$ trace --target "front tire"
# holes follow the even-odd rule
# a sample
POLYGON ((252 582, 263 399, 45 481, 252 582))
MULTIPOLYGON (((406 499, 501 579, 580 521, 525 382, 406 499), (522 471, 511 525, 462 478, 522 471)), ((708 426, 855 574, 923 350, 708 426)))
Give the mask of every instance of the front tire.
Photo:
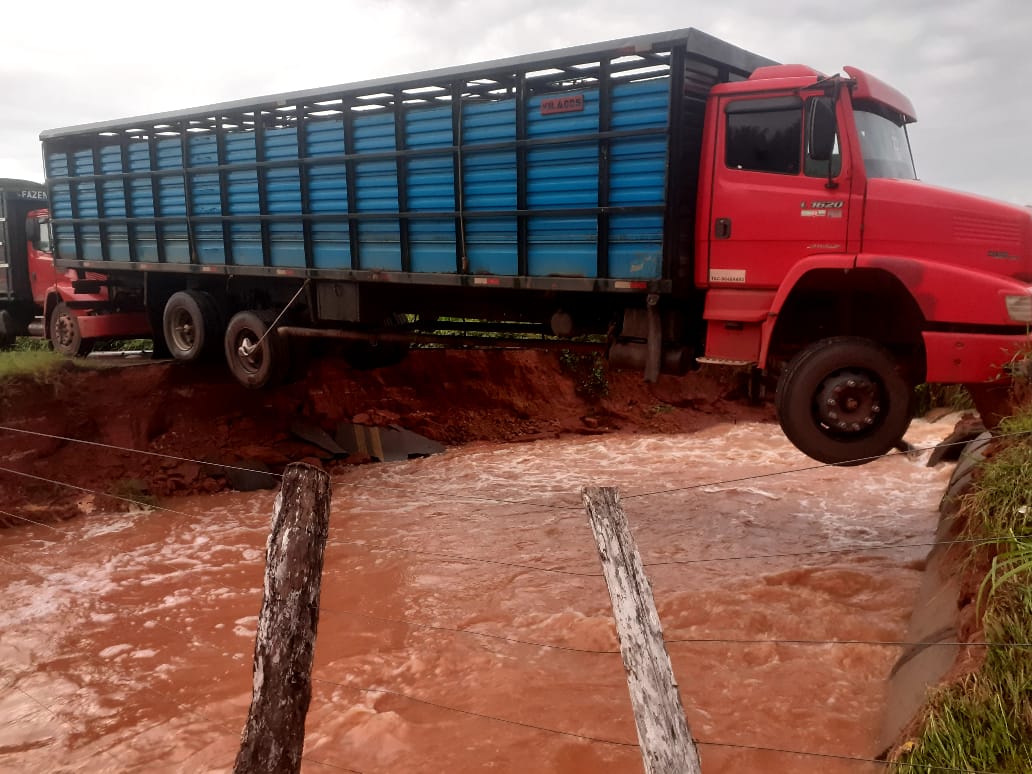
POLYGON ((51 342, 55 350, 61 354, 71 357, 84 357, 92 351, 94 343, 92 339, 83 339, 79 325, 78 318, 69 306, 63 302, 57 304, 50 317, 49 333, 51 342))
POLYGON ((225 354, 230 370, 239 383, 250 389, 259 389, 277 384, 284 380, 289 366, 288 352, 285 343, 275 331, 269 331, 270 321, 263 315, 249 311, 238 312, 231 318, 225 332, 224 341, 225 354))
POLYGON ((901 375, 891 354, 873 341, 857 337, 835 337, 816 342, 799 353, 786 367, 779 380, 775 402, 778 418, 785 435, 803 453, 821 462, 843 466, 864 464, 890 451, 902 438, 911 420, 912 388, 901 375))

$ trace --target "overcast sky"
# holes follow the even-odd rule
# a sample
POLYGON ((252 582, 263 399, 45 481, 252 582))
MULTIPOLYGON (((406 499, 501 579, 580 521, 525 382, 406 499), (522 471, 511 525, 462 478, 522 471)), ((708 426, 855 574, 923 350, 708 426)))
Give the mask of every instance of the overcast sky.
POLYGON ((117 2, 113 0, 51 0, 44 4, 4 3, 5 45, 0 67, 5 119, 0 127, 0 177, 43 178, 38 134, 41 130, 400 74, 692 26, 780 62, 802 62, 830 74, 852 64, 886 80, 911 97, 920 121, 910 131, 919 175, 928 182, 1022 204, 1032 203, 1032 0, 717 0, 646 0, 332 0, 283 1, 177 0, 167 3, 117 2))

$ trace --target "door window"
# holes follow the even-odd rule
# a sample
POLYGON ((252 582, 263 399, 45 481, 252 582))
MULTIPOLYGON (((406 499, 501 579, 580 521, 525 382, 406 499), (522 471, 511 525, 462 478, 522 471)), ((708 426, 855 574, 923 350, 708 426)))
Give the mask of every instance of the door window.
POLYGON ((740 100, 729 104, 726 110, 727 116, 725 145, 726 165, 733 169, 795 175, 799 174, 801 165, 803 116, 802 101, 797 98, 772 98, 774 99, 740 100))

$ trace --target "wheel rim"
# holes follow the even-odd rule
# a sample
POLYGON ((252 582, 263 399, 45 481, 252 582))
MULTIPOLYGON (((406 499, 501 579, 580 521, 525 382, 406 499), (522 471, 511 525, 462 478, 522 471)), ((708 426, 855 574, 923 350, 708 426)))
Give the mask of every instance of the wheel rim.
POLYGON ((194 348, 197 338, 197 333, 191 316, 187 310, 183 309, 177 309, 172 317, 171 324, 172 343, 180 352, 189 352, 194 348))
POLYGON ((836 434, 856 435, 867 433, 877 426, 885 411, 884 400, 884 391, 880 382, 872 373, 859 370, 843 370, 831 374, 819 384, 816 394, 816 406, 818 419, 824 427, 836 434))
POLYGON ((75 322, 67 314, 62 314, 56 319, 54 327, 54 336, 57 346, 64 348, 71 347, 74 342, 75 336, 75 322))
POLYGON ((264 359, 263 355, 264 347, 255 347, 260 337, 250 330, 243 330, 235 337, 233 350, 242 370, 251 375, 257 374, 261 369, 264 359), (250 354, 244 354, 245 350, 250 354))

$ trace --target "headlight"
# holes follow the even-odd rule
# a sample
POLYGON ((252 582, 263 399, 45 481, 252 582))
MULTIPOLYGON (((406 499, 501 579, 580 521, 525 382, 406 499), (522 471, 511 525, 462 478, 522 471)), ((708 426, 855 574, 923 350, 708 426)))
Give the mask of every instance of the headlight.
POLYGON ((1008 315, 1013 321, 1025 323, 1032 323, 1032 296, 1028 295, 1006 295, 1005 299, 1008 315))

